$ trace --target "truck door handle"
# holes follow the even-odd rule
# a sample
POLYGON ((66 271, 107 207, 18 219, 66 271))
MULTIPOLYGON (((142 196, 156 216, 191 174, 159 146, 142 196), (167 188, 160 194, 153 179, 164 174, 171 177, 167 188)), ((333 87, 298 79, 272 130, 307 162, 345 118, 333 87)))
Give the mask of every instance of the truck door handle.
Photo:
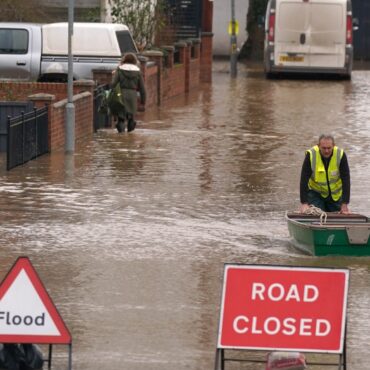
POLYGON ((301 33, 300 36, 300 42, 302 45, 305 44, 306 40, 306 35, 303 33, 301 33))
POLYGON ((24 61, 17 61, 16 64, 20 66, 25 66, 26 64, 26 62, 24 61))

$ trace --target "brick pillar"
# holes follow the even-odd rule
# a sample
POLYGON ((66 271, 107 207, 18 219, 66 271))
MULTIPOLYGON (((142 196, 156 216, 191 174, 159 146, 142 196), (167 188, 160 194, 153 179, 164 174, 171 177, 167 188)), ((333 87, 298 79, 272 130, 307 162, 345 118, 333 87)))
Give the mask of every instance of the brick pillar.
POLYGON ((37 108, 41 108, 45 106, 46 104, 48 107, 48 144, 49 152, 51 149, 51 126, 52 122, 51 105, 55 99, 55 95, 43 93, 39 93, 31 95, 28 96, 28 100, 33 102, 35 107, 37 108))
POLYGON ((201 36, 201 50, 200 55, 201 53, 200 61, 201 65, 200 72, 200 78, 201 82, 212 82, 212 64, 213 50, 212 52, 213 46, 213 33, 209 32, 203 32, 201 36))
POLYGON ((190 88, 190 65, 192 46, 192 41, 190 40, 188 40, 186 41, 187 45, 185 49, 185 92, 189 92, 190 88))
POLYGON ((202 10, 203 8, 202 15, 202 31, 205 32, 211 32, 213 31, 212 27, 213 21, 213 0, 202 0, 202 10))
POLYGON ((180 64, 184 64, 185 62, 185 48, 187 47, 187 43, 183 41, 179 41, 181 42, 177 42, 173 45, 179 50, 179 62, 180 64))
POLYGON ((166 54, 167 54, 165 58, 165 67, 168 68, 173 68, 174 64, 174 55, 175 47, 170 45, 164 45, 160 47, 164 50, 165 50, 166 54))
POLYGON ((148 58, 141 55, 139 55, 138 58, 138 60, 140 64, 140 68, 141 72, 144 82, 146 81, 147 71, 147 66, 148 58))
POLYGON ((103 69, 94 69, 93 71, 92 69, 93 75, 93 80, 97 82, 96 83, 97 85, 101 85, 110 84, 112 80, 112 72, 115 70, 103 69))
POLYGON ((73 82, 73 91, 74 95, 83 92, 87 91, 91 93, 92 96, 94 96, 94 90, 96 85, 95 81, 91 80, 77 80, 73 82))
POLYGON ((193 47, 192 45, 193 53, 192 52, 194 60, 195 59, 199 59, 200 57, 200 51, 201 43, 201 39, 197 38, 191 39, 192 41, 193 47))
POLYGON ((200 80, 203 82, 212 82, 212 75, 213 39, 213 30, 212 26, 213 20, 213 0, 202 0, 203 9, 202 16, 202 23, 201 46, 201 63, 200 80))
POLYGON ((157 105, 161 105, 163 94, 163 80, 162 82, 163 74, 163 53, 159 51, 152 51, 148 50, 143 52, 142 55, 152 60, 156 63, 158 69, 157 82, 157 105))

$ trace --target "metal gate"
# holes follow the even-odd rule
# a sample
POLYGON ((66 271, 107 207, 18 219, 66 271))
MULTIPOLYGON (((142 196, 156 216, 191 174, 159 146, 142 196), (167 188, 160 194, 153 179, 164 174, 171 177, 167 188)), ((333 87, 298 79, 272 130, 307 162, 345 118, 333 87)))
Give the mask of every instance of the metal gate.
POLYGON ((358 60, 370 60, 370 2, 367 0, 352 0, 353 18, 358 20, 358 30, 354 31, 354 58, 358 60))
POLYGON ((7 170, 9 170, 41 155, 49 152, 48 139, 48 106, 38 109, 34 108, 33 112, 24 113, 16 117, 8 119, 7 136, 7 170))
POLYGON ((34 106, 32 102, 20 102, 6 101, 2 101, 0 104, 0 152, 7 152, 7 127, 8 117, 19 116, 22 111, 26 113, 32 111, 34 106))
POLYGON ((202 10, 202 0, 167 0, 170 7, 172 18, 172 22, 174 27, 176 31, 176 40, 182 40, 190 38, 199 38, 201 30, 202 10))

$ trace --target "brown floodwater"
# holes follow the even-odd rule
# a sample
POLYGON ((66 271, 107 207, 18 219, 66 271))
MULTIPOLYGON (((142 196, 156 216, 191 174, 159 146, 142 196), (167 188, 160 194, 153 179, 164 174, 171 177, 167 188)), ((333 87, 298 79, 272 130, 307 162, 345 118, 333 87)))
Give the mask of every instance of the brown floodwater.
MULTIPOLYGON (((162 107, 148 111, 141 117, 136 130, 129 134, 118 134, 112 129, 101 130, 90 139, 78 145, 74 155, 55 152, 7 172, 2 167, 0 174, 0 277, 4 277, 18 256, 28 256, 31 260, 73 336, 73 368, 77 370, 126 369, 135 370, 213 370, 217 335, 224 263, 266 264, 350 268, 350 283, 348 302, 348 370, 369 369, 370 345, 370 257, 310 257, 291 247, 284 217, 286 210, 297 210, 299 205, 299 177, 305 149, 315 144, 320 133, 334 133, 338 145, 346 150, 350 164, 352 183, 351 210, 370 215, 370 110, 369 106, 370 71, 354 71, 352 81, 322 80, 266 80, 260 69, 240 65, 237 80, 230 79, 228 62, 215 62, 212 82, 186 96, 172 100, 162 107)), ((55 369, 66 369, 66 348, 60 345, 55 354, 55 369)), ((238 363, 232 363, 226 369, 242 369, 238 363)), ((264 369, 263 365, 254 364, 243 368, 264 369)))

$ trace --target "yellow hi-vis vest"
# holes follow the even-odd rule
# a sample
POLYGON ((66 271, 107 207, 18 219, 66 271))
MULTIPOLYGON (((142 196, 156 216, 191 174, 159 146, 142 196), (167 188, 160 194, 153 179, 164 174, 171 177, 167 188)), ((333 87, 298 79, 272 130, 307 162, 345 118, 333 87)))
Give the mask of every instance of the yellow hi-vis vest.
POLYGON ((329 163, 328 170, 328 180, 327 178, 325 168, 320 152, 318 144, 307 151, 310 155, 310 159, 312 172, 311 178, 309 180, 308 185, 309 189, 313 190, 319 193, 323 198, 327 198, 329 195, 329 190, 328 183, 329 181, 330 191, 331 195, 334 201, 338 201, 342 195, 342 181, 340 177, 340 173, 339 168, 341 159, 343 155, 343 150, 338 148, 337 146, 334 146, 332 156, 329 163))

